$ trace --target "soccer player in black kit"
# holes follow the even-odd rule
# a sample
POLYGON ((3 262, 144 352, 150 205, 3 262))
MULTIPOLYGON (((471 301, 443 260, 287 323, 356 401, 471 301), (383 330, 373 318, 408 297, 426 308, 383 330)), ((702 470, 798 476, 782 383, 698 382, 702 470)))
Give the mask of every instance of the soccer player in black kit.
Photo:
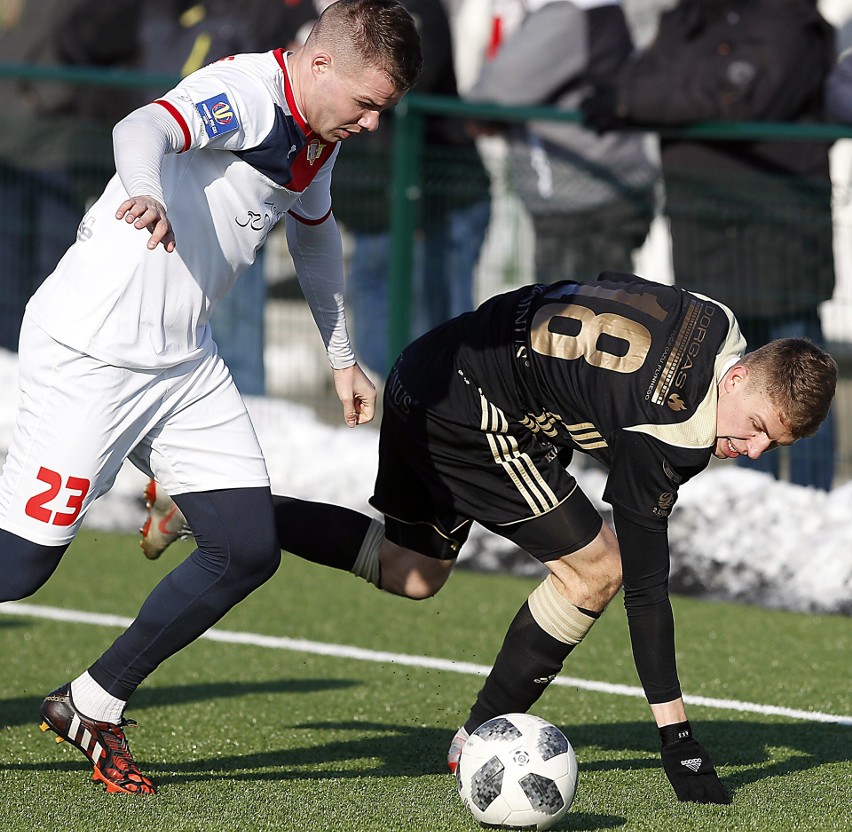
POLYGON ((813 433, 827 414, 835 391, 837 367, 831 356, 802 338, 775 341, 748 354, 732 312, 709 298, 627 274, 603 273, 597 282, 530 285, 499 296, 429 332, 402 351, 385 386, 377 479, 371 504, 386 517, 384 524, 347 508, 275 497, 277 529, 282 548, 301 557, 350 571, 392 593, 418 599, 434 595, 446 581, 474 521, 511 540, 550 568, 548 577, 531 593, 511 624, 491 672, 451 746, 448 762, 453 770, 468 733, 497 714, 528 711, 622 585, 636 668, 660 733, 662 764, 679 800, 728 804, 731 798, 687 720, 675 663, 674 624, 667 588, 669 569, 667 522, 680 485, 704 469, 712 458, 753 457, 813 433), (604 499, 612 505, 616 538, 566 468, 574 450, 589 454, 609 470, 604 499))

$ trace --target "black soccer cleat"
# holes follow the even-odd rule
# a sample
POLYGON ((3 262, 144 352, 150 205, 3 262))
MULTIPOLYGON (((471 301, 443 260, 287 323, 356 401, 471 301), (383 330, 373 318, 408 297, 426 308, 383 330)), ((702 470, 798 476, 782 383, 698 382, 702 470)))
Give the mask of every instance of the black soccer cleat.
POLYGON ((43 732, 49 729, 57 734, 56 743, 66 741, 78 748, 90 761, 94 767, 92 779, 105 783, 107 792, 152 795, 157 793, 152 781, 140 772, 133 758, 123 730, 124 726, 137 724, 132 720, 123 719, 120 724, 96 721, 88 718, 78 712, 72 700, 70 682, 46 696, 39 710, 44 720, 40 727, 43 732))

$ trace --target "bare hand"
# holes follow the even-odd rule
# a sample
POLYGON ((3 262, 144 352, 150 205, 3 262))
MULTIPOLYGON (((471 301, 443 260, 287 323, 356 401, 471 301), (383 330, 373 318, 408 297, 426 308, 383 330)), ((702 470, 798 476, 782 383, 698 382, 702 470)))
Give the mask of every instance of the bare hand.
POLYGON ((136 229, 147 229, 152 235, 147 245, 148 249, 153 250, 161 243, 168 253, 175 250, 175 237, 166 213, 165 206, 148 194, 129 198, 122 203, 117 210, 115 215, 118 220, 124 219, 128 224, 133 224, 136 229))
POLYGON ((348 426, 352 427, 370 422, 375 417, 376 395, 376 390, 375 386, 356 363, 350 367, 343 369, 334 369, 333 373, 335 389, 343 407, 344 420, 348 426))

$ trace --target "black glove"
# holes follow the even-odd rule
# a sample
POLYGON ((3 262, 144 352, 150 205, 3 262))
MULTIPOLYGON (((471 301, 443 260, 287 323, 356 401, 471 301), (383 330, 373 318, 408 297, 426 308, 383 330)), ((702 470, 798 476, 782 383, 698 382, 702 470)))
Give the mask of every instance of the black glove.
POLYGON ((662 743, 661 754, 664 770, 674 789, 679 800, 703 803, 730 804, 732 798, 718 777, 708 753, 692 736, 689 721, 661 727, 659 731, 662 743))
POLYGON ((616 87, 611 85, 603 85, 595 88, 591 94, 581 101, 580 108, 584 125, 600 133, 623 126, 627 123, 625 112, 619 112, 618 103, 618 91, 616 87))

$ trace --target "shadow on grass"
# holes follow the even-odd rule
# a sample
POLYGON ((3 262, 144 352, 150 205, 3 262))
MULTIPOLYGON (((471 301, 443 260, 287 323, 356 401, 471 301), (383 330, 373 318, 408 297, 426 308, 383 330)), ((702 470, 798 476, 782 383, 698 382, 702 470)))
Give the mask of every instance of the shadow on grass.
MULTIPOLYGON (((220 778, 243 780, 269 780, 351 778, 367 776, 410 777, 445 773, 445 754, 453 733, 449 729, 353 721, 341 722, 313 722, 291 726, 294 731, 308 730, 317 743, 252 754, 224 755, 161 766, 161 782, 182 782, 220 778), (335 736, 322 743, 324 730, 335 736), (354 736, 339 738, 350 731, 354 736)), ((852 728, 827 724, 708 721, 697 726, 698 736, 722 771, 722 777, 731 790, 766 778, 781 777, 830 763, 850 761, 852 728)), ((604 772, 612 770, 660 768, 656 732, 650 723, 628 722, 622 723, 563 726, 577 754, 581 772, 604 772)))
MULTIPOLYGON (((174 766, 169 774, 164 773, 163 782, 179 782, 218 777, 241 780, 268 780, 348 778, 376 775, 382 777, 414 777, 445 772, 445 754, 453 732, 446 729, 359 722, 301 724, 293 728, 321 732, 353 732, 352 738, 336 739, 307 747, 293 747, 265 753, 211 758, 174 766)), ((742 786, 768 778, 782 777, 830 763, 850 761, 852 730, 846 726, 806 723, 775 723, 727 721, 710 721, 696 725, 696 732, 720 769, 722 778, 733 793, 742 786)), ((650 723, 628 722, 624 723, 563 726, 578 756, 581 773, 631 769, 661 769, 656 732, 650 723)))
MULTIPOLYGON (((206 781, 277 782, 380 777, 421 777, 445 773, 445 754, 453 732, 447 728, 412 726, 360 721, 333 721, 278 726, 293 731, 293 742, 289 747, 248 754, 227 754, 158 764, 146 762, 144 748, 135 749, 138 761, 160 786, 184 786, 206 781), (311 744, 302 744, 301 731, 310 735, 311 744)), ((852 727, 831 724, 710 720, 695 725, 698 738, 707 747, 731 791, 760 780, 786 776, 827 764, 850 761, 852 727)), ((656 732, 650 722, 562 725, 576 751, 581 773, 660 769, 656 732)), ((291 682, 285 680, 265 683, 186 686, 140 691, 138 704, 143 707, 173 704, 179 696, 184 701, 236 696, 256 692, 307 692, 346 685, 350 682, 318 680, 291 682)), ((623 826, 627 820, 616 816, 570 812, 556 830, 607 829, 623 826)), ((83 760, 22 763, 0 762, 0 770, 52 772, 86 767, 83 760)), ((39 704, 35 700, 27 699, 27 720, 39 704)), ((5 711, 11 700, 0 702, 5 711)))
MULTIPOLYGON (((148 708, 181 705, 220 699, 236 698, 253 694, 299 694, 346 688, 359 683, 346 679, 285 679, 253 682, 221 682, 205 684, 142 688, 134 695, 129 711, 135 712, 148 708)), ((0 727, 14 727, 40 721, 39 710, 44 696, 51 691, 46 690, 37 696, 28 696, 0 699, 0 727)))
MULTIPOLYGON (((454 780, 446 771, 446 749, 453 733, 443 728, 410 727, 358 721, 354 722, 312 722, 290 726, 294 732, 307 731, 320 742, 310 746, 297 746, 254 754, 218 755, 186 762, 160 764, 147 762, 143 751, 136 750, 135 756, 140 765, 156 782, 158 789, 190 787, 195 783, 216 781, 266 783, 284 782, 292 780, 313 781, 361 778, 416 777, 439 775, 445 778, 449 792, 455 792, 454 780), (338 736, 351 731, 354 737, 321 742, 324 731, 338 736)), ((553 829, 557 831, 614 829, 625 825, 626 819, 618 816, 574 811, 567 814, 553 829)), ((78 771, 89 773, 90 767, 83 758, 75 753, 72 758, 64 758, 55 762, 33 762, 8 765, 0 761, 0 773, 6 770, 51 774, 78 771)))
POLYGON ((3 615, 5 616, 0 616, 0 628, 24 627, 28 627, 28 622, 24 620, 3 615))
MULTIPOLYGON (((828 723, 795 722, 791 723, 718 720, 707 720, 693 725, 697 737, 709 752, 724 781, 732 792, 745 785, 764 779, 785 776, 827 764, 852 761, 852 727, 828 723)), ((631 722, 608 725, 565 726, 564 730, 577 751, 582 770, 599 771, 629 768, 655 768, 660 766, 656 732, 651 724, 631 722), (610 752, 634 749, 653 755, 632 758, 622 755, 616 760, 610 759, 610 752), (595 761, 595 749, 605 752, 605 756, 595 761)))

